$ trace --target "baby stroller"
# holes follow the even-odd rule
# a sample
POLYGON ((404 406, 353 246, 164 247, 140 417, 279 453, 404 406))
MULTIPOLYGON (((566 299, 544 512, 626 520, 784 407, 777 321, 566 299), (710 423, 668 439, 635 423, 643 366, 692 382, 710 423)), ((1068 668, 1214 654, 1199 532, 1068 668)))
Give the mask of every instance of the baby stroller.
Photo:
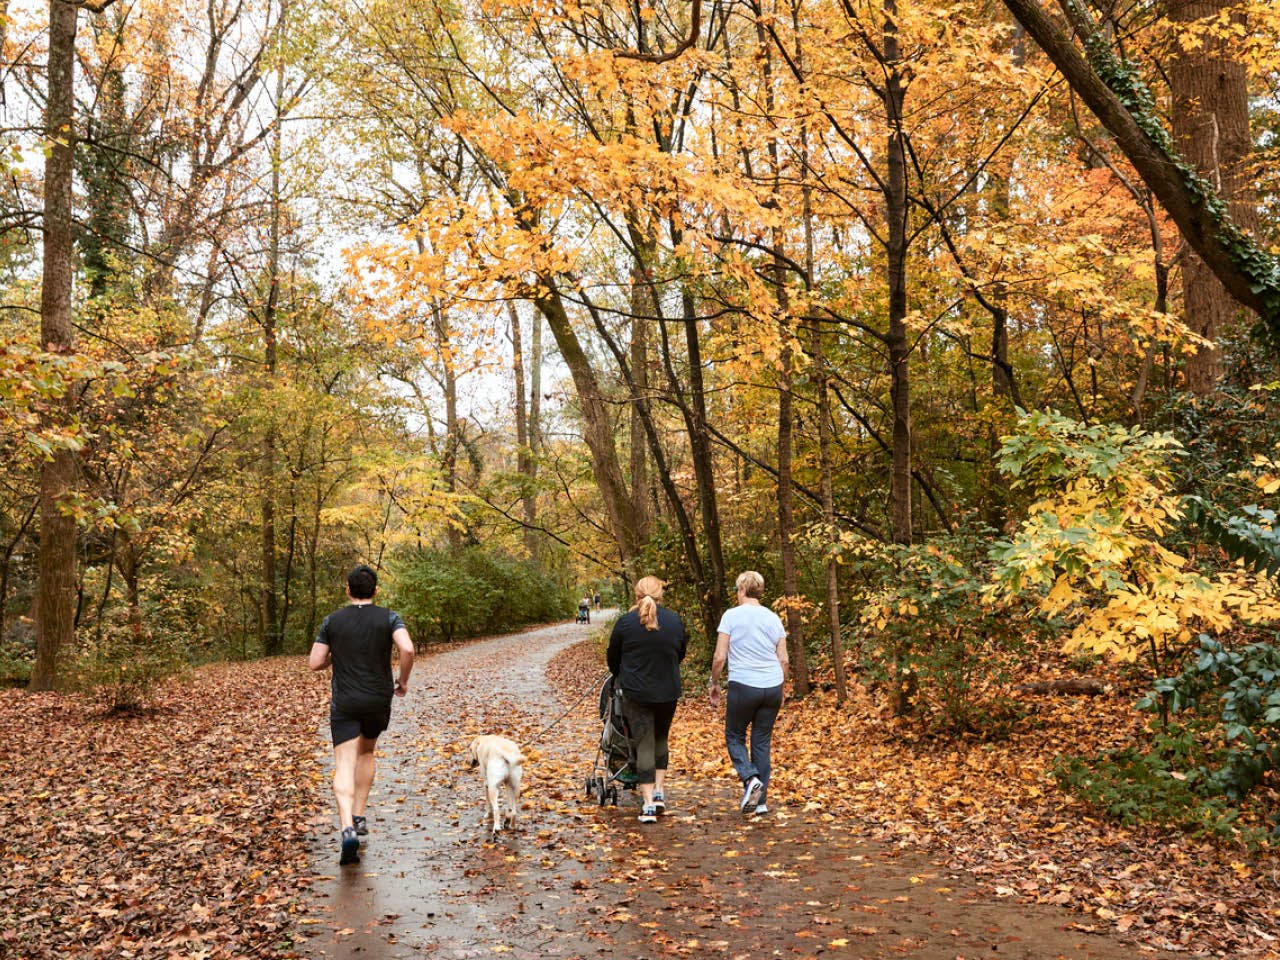
POLYGON ((578 608, 575 622, 579 624, 589 624, 590 620, 590 612, 589 607, 581 603, 578 608))
POLYGON ((602 729, 600 742, 591 775, 586 779, 586 796, 596 800, 599 806, 611 805, 617 806, 619 798, 618 786, 631 790, 636 788, 637 778, 634 766, 634 751, 629 728, 621 708, 620 696, 615 694, 613 675, 608 675, 601 686, 598 706, 602 729))

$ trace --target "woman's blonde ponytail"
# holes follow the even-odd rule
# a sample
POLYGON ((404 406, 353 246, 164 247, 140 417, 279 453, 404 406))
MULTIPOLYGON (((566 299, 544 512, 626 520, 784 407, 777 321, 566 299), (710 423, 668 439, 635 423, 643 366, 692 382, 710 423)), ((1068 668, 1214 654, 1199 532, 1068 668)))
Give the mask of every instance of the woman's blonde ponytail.
POLYGON ((638 581, 635 586, 634 591, 636 602, 635 608, 642 624, 647 630, 653 631, 658 629, 657 614, 657 601, 661 599, 665 583, 656 577, 646 576, 638 581))

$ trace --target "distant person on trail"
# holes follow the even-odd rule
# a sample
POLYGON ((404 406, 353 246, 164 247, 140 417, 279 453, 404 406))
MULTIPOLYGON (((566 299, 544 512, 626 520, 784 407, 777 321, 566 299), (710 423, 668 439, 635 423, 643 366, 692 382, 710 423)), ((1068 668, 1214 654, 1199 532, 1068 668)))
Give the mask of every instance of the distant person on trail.
POLYGON ((578 609, 578 621, 584 623, 590 623, 590 599, 585 596, 579 600, 578 609))
POLYGON ((635 751, 637 782, 642 798, 640 823, 654 823, 665 810, 665 782, 669 759, 668 739, 678 700, 681 694, 680 664, 686 654, 687 640, 684 624, 678 614, 659 606, 665 584, 656 577, 647 576, 637 582, 634 589, 637 604, 617 619, 612 630, 607 655, 608 668, 615 678, 615 688, 622 692, 622 711, 628 722, 635 751))
POLYGON ((601 608, 601 596, 598 590, 593 593, 593 604, 595 609, 598 610, 601 608))
POLYGON ((745 814, 767 814, 767 790, 771 769, 771 740, 774 724, 783 702, 783 686, 788 670, 785 628, 777 615, 759 602, 764 590, 764 578, 756 571, 746 571, 739 575, 735 584, 738 605, 724 612, 719 627, 711 671, 709 694, 713 706, 718 706, 720 698, 720 677, 727 663, 729 675, 726 700, 725 739, 729 757, 744 787, 739 809, 745 814), (750 752, 746 744, 748 726, 750 730, 750 752))
POLYGON ((389 727, 393 696, 405 696, 415 653, 409 632, 398 614, 372 603, 377 591, 377 574, 366 565, 358 565, 347 576, 349 604, 324 618, 312 647, 308 665, 315 671, 333 666, 330 721, 334 751, 333 784, 341 828, 340 865, 359 863, 360 837, 368 833, 365 809, 375 774, 375 752, 377 737, 389 727), (393 648, 399 649, 399 676, 393 683, 391 657, 393 648))

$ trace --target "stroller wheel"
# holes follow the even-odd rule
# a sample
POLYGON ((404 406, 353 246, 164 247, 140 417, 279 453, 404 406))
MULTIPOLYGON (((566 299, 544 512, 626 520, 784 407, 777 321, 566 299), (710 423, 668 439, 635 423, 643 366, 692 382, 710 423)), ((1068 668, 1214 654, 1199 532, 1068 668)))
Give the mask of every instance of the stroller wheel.
POLYGON ((597 796, 597 801, 599 806, 602 807, 606 806, 608 802, 608 789, 600 789, 597 796))
POLYGON ((588 777, 585 781, 585 785, 586 797, 591 798, 594 794, 594 790, 595 782, 593 777, 588 777))
POLYGON ((616 786, 609 786, 605 792, 607 801, 614 807, 618 806, 619 795, 616 786))

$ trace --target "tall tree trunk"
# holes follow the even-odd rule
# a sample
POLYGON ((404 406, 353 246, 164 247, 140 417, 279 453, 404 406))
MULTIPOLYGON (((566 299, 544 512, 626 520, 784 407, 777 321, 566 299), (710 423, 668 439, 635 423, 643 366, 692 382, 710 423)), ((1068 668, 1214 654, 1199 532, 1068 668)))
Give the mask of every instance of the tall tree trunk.
MULTIPOLYGON (((44 174, 44 226, 41 304, 41 344, 48 352, 69 354, 74 347, 71 307, 73 275, 73 255, 74 85, 75 49, 78 7, 62 0, 49 0, 50 23, 45 134, 50 146, 44 174)), ((77 523, 63 508, 75 482, 75 457, 69 450, 59 449, 42 467, 40 482, 40 540, 36 605, 37 650, 29 688, 48 691, 57 685, 59 652, 70 647, 74 639, 77 523)), ((75 399, 70 389, 61 404, 69 418, 75 399)))
MULTIPOLYGON (((1180 155, 1211 183, 1227 203, 1229 215, 1238 226, 1256 233, 1258 224, 1256 204, 1244 164, 1252 147, 1249 119, 1246 66, 1233 54, 1234 40, 1223 39, 1216 30, 1203 36, 1203 43, 1190 51, 1181 50, 1175 38, 1173 55, 1167 67, 1171 96, 1171 115, 1174 138, 1180 155)), ((1215 344, 1188 358, 1186 365, 1187 388, 1200 396, 1213 391, 1222 375, 1222 353, 1215 343, 1241 309, 1220 281, 1193 250, 1187 250, 1182 266, 1182 284, 1185 314, 1188 326, 1215 344)), ((1165 0, 1166 15, 1175 24, 1186 25, 1217 17, 1237 4, 1234 0, 1165 0)), ((1235 17, 1241 28, 1243 17, 1235 17)))
POLYGON ((639 547, 629 494, 619 462, 611 418, 595 371, 576 334, 552 276, 540 275, 532 301, 547 323, 573 379, 581 408, 584 439, 590 454, 593 472, 616 543, 621 564, 630 576, 639 547))
MULTIPOLYGON (((840 539, 835 516, 832 454, 831 450, 833 429, 827 362, 820 324, 814 323, 811 329, 811 347, 815 378, 819 435, 819 462, 822 508, 828 543, 828 557, 825 563, 829 636, 829 646, 838 703, 843 704, 847 698, 847 689, 840 616, 839 573, 838 554, 840 539)), ((814 259, 811 190, 807 182, 808 164, 808 149, 806 139, 802 133, 802 160, 806 182, 803 188, 802 203, 805 240, 805 268, 809 285, 814 283, 814 259)))
MULTIPOLYGON (((318 585, 317 564, 318 542, 321 524, 322 496, 322 481, 317 473, 315 484, 314 512, 308 539, 308 624, 306 637, 309 641, 316 636, 318 613, 318 585)), ((320 461, 323 462, 323 447, 320 461)))
MULTIPOLYGON (((689 366, 690 394, 688 426, 709 568, 706 603, 710 618, 718 625, 727 597, 726 575, 714 472, 714 461, 708 422, 699 325, 692 293, 686 285, 682 290, 682 306, 689 366)), ((714 625, 709 633, 709 639, 715 636, 714 625)))
MULTIPOLYGON (((902 122, 905 91, 896 65, 900 62, 900 49, 896 30, 897 0, 884 0, 883 50, 885 63, 891 65, 885 79, 883 98, 889 127, 885 200, 888 231, 887 260, 889 316, 886 343, 889 361, 892 419, 891 470, 891 534, 895 544, 910 545, 913 537, 911 498, 912 467, 909 364, 910 348, 906 320, 908 303, 906 279, 907 235, 907 162, 902 122)), ((909 669, 904 648, 895 654, 896 711, 900 714, 908 711, 914 692, 914 674, 909 669)))
MULTIPOLYGON (((990 297, 992 325, 990 374, 993 402, 999 415, 1012 413, 1015 391, 1013 370, 1009 360, 1009 298, 1007 285, 1002 280, 995 285, 990 297)), ((1003 529, 1009 493, 1008 483, 998 468, 1001 432, 994 423, 989 428, 988 444, 989 452, 983 495, 986 506, 986 522, 997 530, 1003 529)), ((1001 223, 1008 222, 1010 215, 1010 202, 1014 172, 1012 155, 991 164, 993 180, 992 197, 992 218, 1001 223)), ((1025 63, 1026 33, 1016 22, 1010 54, 1015 66, 1020 67, 1025 63)))
MULTIPOLYGON (((910 386, 909 375, 909 344, 906 320, 908 303, 906 279, 907 239, 907 164, 902 126, 904 94, 901 75, 891 68, 885 80, 884 101, 889 128, 885 198, 888 233, 887 262, 888 284, 888 346, 892 414, 891 521, 892 537, 899 545, 912 543, 910 386)), ((897 0, 885 0, 883 38, 885 63, 895 66, 900 60, 899 42, 896 34, 897 0)))
MULTIPOLYGON (((432 314, 438 348, 441 357, 445 401, 446 433, 444 452, 444 466, 446 487, 451 494, 456 492, 458 484, 458 473, 457 464, 461 438, 461 431, 458 415, 457 371, 448 319, 437 301, 432 306, 432 314)), ((456 549, 462 546, 464 531, 451 521, 446 529, 450 547, 456 549)))
MULTIPOLYGON (((283 639, 279 627, 278 596, 277 591, 275 510, 277 437, 272 404, 268 398, 268 417, 263 444, 261 523, 261 592, 262 608, 260 641, 266 656, 278 655, 283 650, 283 639)), ((281 118, 279 112, 271 141, 270 217, 268 255, 268 289, 262 317, 266 387, 268 395, 275 390, 278 364, 277 327, 280 289, 281 179, 282 146, 281 118)), ((276 105, 278 112, 283 106, 283 67, 276 71, 276 105)))
POLYGON ((783 578, 783 593, 787 604, 785 614, 787 626, 794 696, 803 697, 810 693, 809 673, 802 615, 795 603, 799 598, 798 569, 795 546, 794 489, 792 479, 793 441, 793 352, 790 345, 792 333, 787 315, 787 301, 784 270, 780 254, 775 260, 775 276, 779 292, 780 332, 783 342, 780 361, 777 445, 778 475, 778 523, 780 556, 783 578))
POLYGON ((649 325, 655 313, 651 301, 651 286, 644 274, 645 266, 637 260, 632 266, 631 307, 630 369, 633 395, 629 428, 630 450, 630 471, 632 510, 636 519, 637 537, 642 544, 649 539, 652 518, 649 509, 649 461, 645 428, 640 408, 640 400, 649 394, 649 325))
POLYGON ((539 543, 536 528, 536 510, 535 466, 530 443, 526 398, 525 363, 520 317, 514 301, 509 301, 510 337, 513 352, 514 392, 514 404, 517 451, 517 472, 521 475, 522 495, 523 542, 530 558, 537 560, 539 543))

